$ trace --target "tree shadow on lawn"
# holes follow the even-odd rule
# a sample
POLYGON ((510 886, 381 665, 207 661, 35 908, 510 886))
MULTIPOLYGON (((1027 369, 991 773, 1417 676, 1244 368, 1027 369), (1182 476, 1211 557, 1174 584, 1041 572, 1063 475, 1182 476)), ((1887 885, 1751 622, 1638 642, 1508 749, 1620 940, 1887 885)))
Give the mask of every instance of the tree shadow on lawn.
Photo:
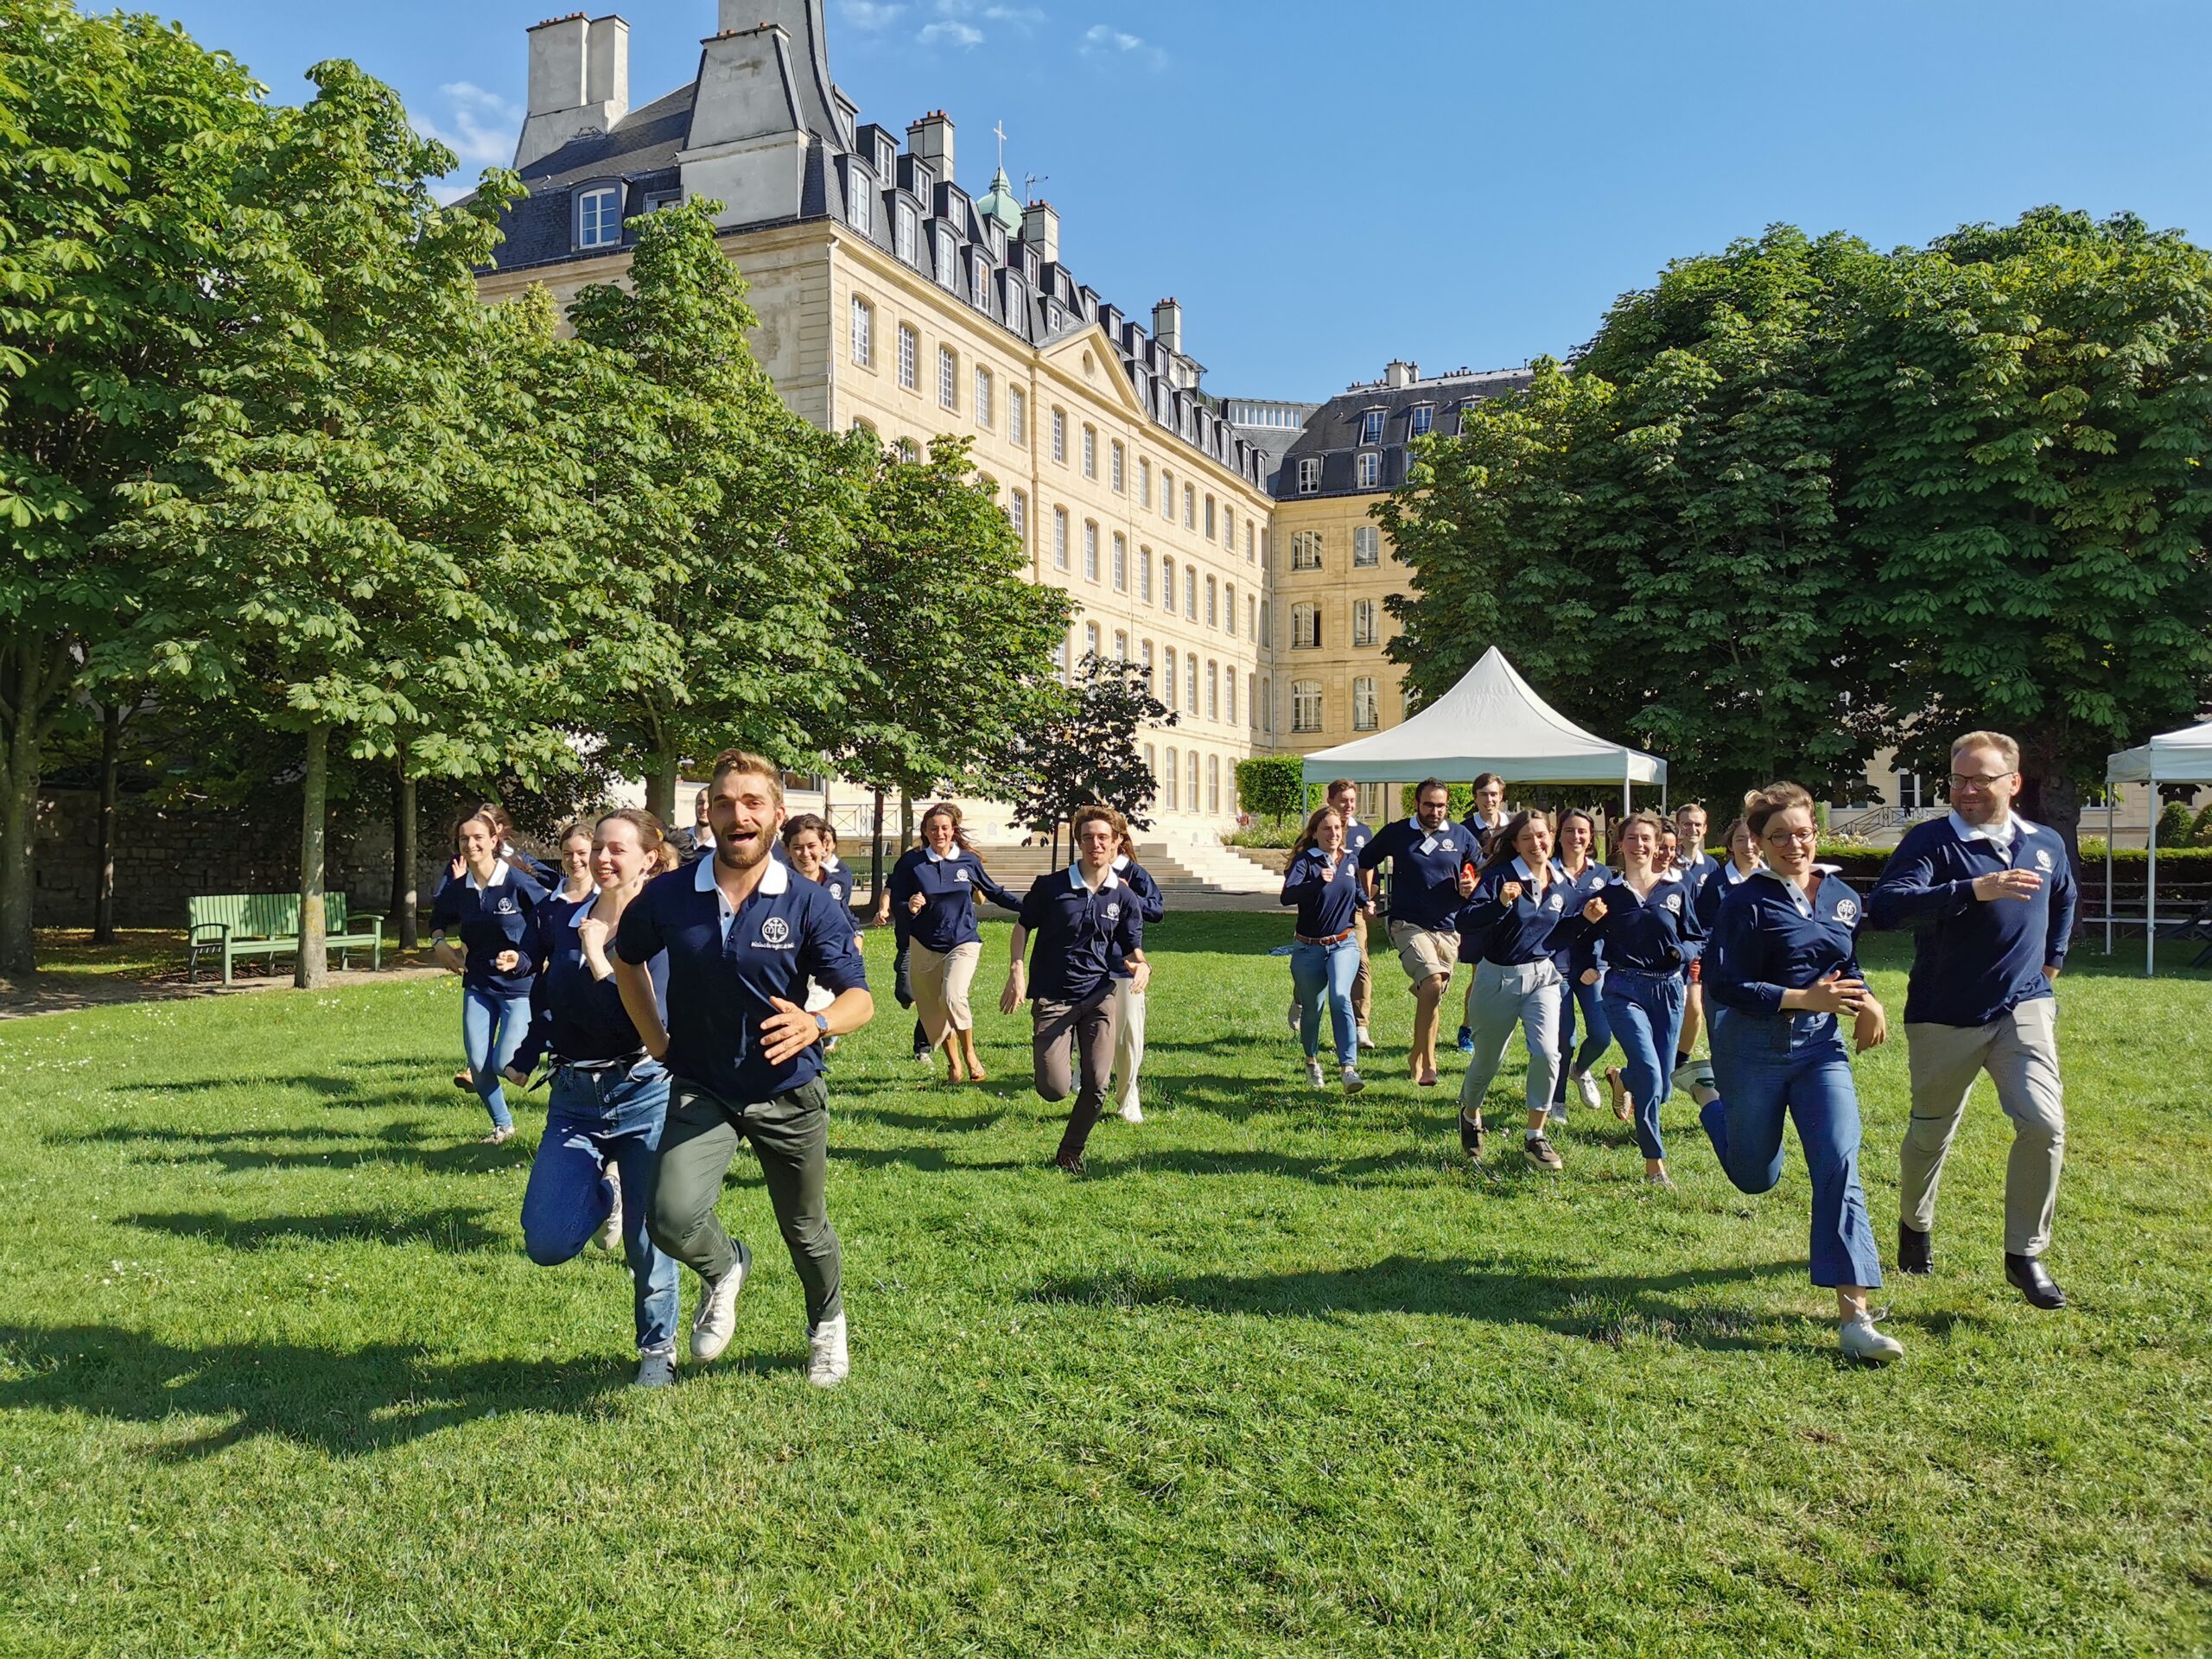
MULTIPOLYGON (((623 1388, 629 1373, 618 1359, 439 1361, 414 1347, 380 1344, 356 1350, 330 1350, 276 1343, 244 1342, 182 1347, 114 1326, 76 1325, 47 1329, 0 1327, 0 1363, 11 1374, 0 1377, 0 1410, 43 1409, 156 1424, 180 1413, 229 1419, 228 1426, 149 1446, 147 1454, 168 1462, 200 1459, 257 1436, 274 1436, 351 1458, 401 1444, 493 1411, 530 1410, 575 1414, 623 1388)), ((799 1363, 795 1355, 758 1356, 740 1363, 748 1369, 778 1369, 799 1363)))
POLYGON ((365 1060, 348 1066, 343 1074, 296 1073, 283 1075, 245 1073, 178 1080, 139 1080, 115 1082, 105 1085, 110 1093, 185 1096, 242 1089, 272 1091, 299 1090, 329 1101, 365 1107, 382 1107, 397 1102, 438 1097, 440 1090, 452 1090, 450 1072, 441 1076, 434 1066, 407 1059, 365 1060), (421 1090, 390 1081, 392 1073, 418 1082, 421 1090), (371 1073, 386 1074, 371 1081, 371 1073))
POLYGON ((190 1212, 130 1215, 117 1218, 127 1225, 250 1252, 295 1243, 365 1243, 406 1247, 424 1247, 445 1254, 512 1250, 512 1239, 485 1226, 480 1209, 448 1208, 403 1217, 368 1211, 235 1218, 223 1213, 190 1212))
POLYGON ((1149 1306, 1184 1306, 1210 1313, 1324 1319, 1384 1313, 1442 1315, 1493 1324, 1525 1325, 1616 1346, 1639 1334, 1687 1346, 1724 1351, 1756 1351, 1802 1344, 1802 1315, 1774 1316, 1675 1300, 1674 1292, 1802 1274, 1802 1262, 1786 1261, 1643 1276, 1616 1273, 1596 1275, 1566 1274, 1452 1258, 1435 1262, 1398 1255, 1366 1267, 1272 1274, 1152 1277, 1123 1271, 1049 1279, 1024 1294, 1027 1301, 1124 1308, 1149 1306))
POLYGON ((411 1162, 429 1173, 473 1173, 527 1164, 535 1149, 518 1137, 496 1147, 474 1140, 435 1147, 417 1143, 427 1133, 418 1123, 387 1125, 371 1145, 361 1132, 316 1127, 232 1130, 175 1130, 118 1125, 85 1133, 47 1136, 49 1145, 107 1143, 141 1148, 135 1160, 143 1163, 203 1162, 233 1173, 259 1169, 341 1169, 411 1162), (289 1149, 283 1142, 345 1142, 327 1152, 289 1149))

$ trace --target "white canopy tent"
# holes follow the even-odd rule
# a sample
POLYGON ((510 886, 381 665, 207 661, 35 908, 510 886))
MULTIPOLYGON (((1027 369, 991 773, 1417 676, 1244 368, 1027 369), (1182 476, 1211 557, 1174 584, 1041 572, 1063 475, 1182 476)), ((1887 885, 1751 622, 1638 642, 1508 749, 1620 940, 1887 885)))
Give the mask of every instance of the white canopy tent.
POLYGON ((1497 647, 1492 646, 1449 692, 1389 730, 1309 754, 1303 760, 1303 778, 1309 785, 1344 778, 1357 783, 1412 783, 1431 776, 1464 781, 1484 771, 1496 771, 1515 784, 1620 784, 1624 815, 1630 808, 1630 789, 1634 784, 1656 785, 1664 791, 1668 768, 1662 759, 1599 738, 1563 717, 1533 691, 1497 647))
MULTIPOLYGON (((2172 783, 2212 784, 2212 721, 2154 737, 2147 744, 2108 756, 2107 784, 2142 783, 2148 787, 2148 873, 2146 880, 2146 976, 2155 974, 2157 831, 2159 811, 2158 785, 2172 783)), ((2106 948, 2109 955, 2113 942, 2113 830, 2114 827, 2114 800, 2108 789, 2107 800, 2106 948)))

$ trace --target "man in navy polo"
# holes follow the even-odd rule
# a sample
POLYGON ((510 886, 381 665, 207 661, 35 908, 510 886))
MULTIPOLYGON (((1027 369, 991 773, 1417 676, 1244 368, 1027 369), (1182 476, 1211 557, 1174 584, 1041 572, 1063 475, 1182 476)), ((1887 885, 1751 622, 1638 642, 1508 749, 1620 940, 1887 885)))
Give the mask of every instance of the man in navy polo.
POLYGON ((2044 1267, 2063 1157, 2064 1124, 2052 982, 2062 970, 2079 896, 2063 838, 2011 811, 2021 783, 2018 743, 2001 732, 1975 731, 1952 745, 1948 816, 1915 826, 1902 840, 1867 900, 1873 926, 1916 930, 1916 947, 1904 1012, 1912 1093, 1911 1117, 1901 1145, 1899 1268, 1920 1274, 1932 1271, 1931 1233, 1942 1168, 1976 1077, 1986 1070, 2014 1128, 2005 1192, 2005 1277, 2035 1307, 2062 1308, 2066 1299, 2044 1267))
POLYGON ((1362 874, 1373 871, 1387 860, 1391 863, 1389 933, 1411 983, 1416 1002, 1409 1063, 1417 1086, 1434 1086, 1438 1081, 1436 1050, 1440 1004, 1459 957, 1458 912, 1474 886, 1473 866, 1478 857, 1473 834, 1449 818, 1449 788, 1441 779, 1431 778, 1416 786, 1416 817, 1384 826, 1357 855, 1362 874))
POLYGON ((727 1348, 752 1253, 728 1237, 715 1211, 740 1139, 752 1141, 779 1226, 806 1294, 810 1383, 834 1388, 849 1372, 847 1325, 841 1297, 841 1246, 825 1209, 827 1103, 821 1043, 863 1027, 874 1013, 855 933, 833 894, 769 856, 785 817, 779 769, 760 756, 732 750, 716 758, 709 790, 714 854, 649 882, 620 918, 615 971, 624 1003, 649 1052, 671 1072, 671 1102, 646 1217, 656 1245, 699 1274, 704 1288, 690 1341, 694 1357, 710 1361, 727 1348), (663 1026, 645 965, 667 951, 666 1025, 663 1026), (810 1014, 803 1007, 809 979, 834 994, 829 1007, 810 1014))

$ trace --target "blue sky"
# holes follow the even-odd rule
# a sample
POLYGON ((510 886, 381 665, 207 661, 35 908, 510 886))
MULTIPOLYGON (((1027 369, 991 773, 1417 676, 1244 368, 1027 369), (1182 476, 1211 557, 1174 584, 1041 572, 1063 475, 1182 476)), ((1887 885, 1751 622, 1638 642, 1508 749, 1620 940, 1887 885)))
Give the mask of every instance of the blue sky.
MULTIPOLYGON (((1170 292, 1185 303, 1185 340, 1217 393, 1319 398, 1404 355, 1427 370, 1509 365, 1582 343, 1617 294, 1647 284, 1668 258, 1717 248, 1777 221, 1853 232, 1885 248, 2049 201, 2212 235, 2212 127, 2202 118, 2212 56, 2212 4, 2073 0, 1744 0, 1744 3, 1578 3, 1573 0, 1370 0, 1359 5, 1277 0, 828 0, 832 72, 868 118, 896 130, 935 107, 954 118, 961 181, 980 192, 988 181, 1001 122, 1016 185, 1029 173, 1063 213, 1063 257, 1103 296, 1139 315, 1170 292)), ((348 55, 400 89, 416 120, 462 154, 461 181, 510 157, 525 86, 524 29, 556 10, 551 0, 184 1, 162 8, 207 43, 232 49, 289 102, 317 59, 348 55)), ((635 104, 690 79, 715 0, 629 0, 635 104)))

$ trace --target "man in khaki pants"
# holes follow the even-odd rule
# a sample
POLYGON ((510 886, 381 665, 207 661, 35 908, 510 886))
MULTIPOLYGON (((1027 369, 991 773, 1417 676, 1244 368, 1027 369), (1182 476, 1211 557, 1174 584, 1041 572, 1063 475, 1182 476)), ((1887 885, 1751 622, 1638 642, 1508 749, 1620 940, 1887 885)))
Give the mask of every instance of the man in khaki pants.
POLYGON ((1876 928, 1913 927, 1917 936, 1904 1018, 1910 1052, 1913 1111, 1901 1148, 1898 1268, 1908 1274, 1931 1272, 1934 1214, 1942 1166, 1976 1077, 1986 1070, 2014 1129, 2005 1187, 2005 1249, 2006 1278, 2035 1307, 2063 1308, 2066 1297, 2044 1268, 2063 1156, 2064 1124, 2052 982, 2062 969, 2079 894, 2063 838, 2011 812, 2021 783, 2018 743, 2003 733, 1975 731, 1958 738, 1951 751, 1948 816, 1917 825, 1904 836, 1867 899, 1869 919, 1876 928))

